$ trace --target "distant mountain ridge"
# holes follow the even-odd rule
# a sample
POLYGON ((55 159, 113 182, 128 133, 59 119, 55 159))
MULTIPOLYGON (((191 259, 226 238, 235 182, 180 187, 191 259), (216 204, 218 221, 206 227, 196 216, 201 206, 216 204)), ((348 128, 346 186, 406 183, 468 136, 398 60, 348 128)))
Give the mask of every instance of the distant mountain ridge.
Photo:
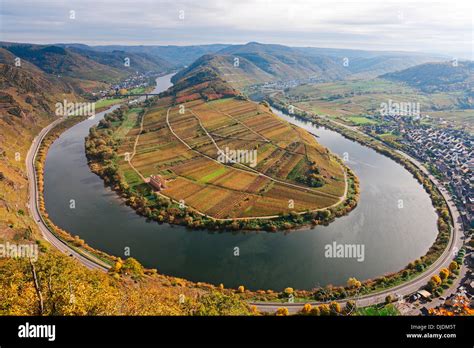
POLYGON ((224 48, 230 46, 225 44, 194 45, 186 46, 182 46, 170 45, 166 46, 150 45, 134 45, 130 46, 122 45, 113 45, 91 46, 80 44, 56 44, 59 46, 72 47, 74 48, 90 50, 98 52, 109 52, 120 51, 155 57, 165 60, 175 68, 181 68, 194 62, 195 60, 204 55, 214 53, 224 48))
POLYGON ((322 81, 331 81, 339 79, 358 78, 371 78, 387 73, 405 69, 420 64, 447 60, 449 58, 440 55, 415 52, 381 51, 309 47, 295 47, 273 44, 264 44, 256 42, 250 42, 246 44, 218 44, 183 46, 138 45, 132 46, 114 45, 89 46, 82 44, 57 44, 60 46, 98 52, 109 52, 120 51, 148 56, 165 60, 176 69, 191 65, 197 60, 206 55, 222 56, 221 61, 213 62, 214 67, 221 67, 226 75, 233 74, 252 83, 261 82, 307 78, 313 78, 322 81), (241 63, 246 65, 246 71, 240 73, 232 72, 235 57, 239 57, 241 63))
POLYGON ((9 51, 16 56, 33 64, 48 74, 61 75, 74 78, 105 82, 113 82, 118 81, 126 76, 127 72, 121 70, 111 66, 104 65, 88 58, 78 53, 62 47, 49 45, 32 45, 28 44, 8 45, 0 44, 0 46, 9 51))
POLYGON ((324 82, 349 79, 374 77, 384 73, 400 70, 429 61, 437 61, 443 58, 439 56, 433 56, 417 53, 393 52, 376 52, 356 50, 290 47, 281 45, 271 45, 252 42, 244 45, 230 45, 216 52, 201 57, 188 67, 182 70, 176 75, 177 80, 202 65, 215 72, 223 79, 236 88, 241 88, 249 85, 275 81, 286 81, 295 80, 317 82, 324 82))
POLYGON ((385 74, 380 77, 382 78, 394 81, 403 82, 413 87, 429 93, 447 91, 464 91, 469 93, 474 97, 474 61, 460 61, 455 63, 451 62, 446 62, 428 63, 408 68, 401 71, 385 74))

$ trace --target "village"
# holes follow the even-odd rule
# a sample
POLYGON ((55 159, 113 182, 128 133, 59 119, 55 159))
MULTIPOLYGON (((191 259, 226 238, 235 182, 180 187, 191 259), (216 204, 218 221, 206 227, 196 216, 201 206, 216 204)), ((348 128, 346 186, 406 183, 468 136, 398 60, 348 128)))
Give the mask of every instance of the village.
POLYGON ((386 134, 392 134, 397 136, 397 142, 405 152, 424 163, 452 194, 460 211, 465 231, 474 227, 474 190, 473 186, 474 180, 474 159, 473 152, 474 138, 471 134, 459 129, 442 127, 415 122, 412 117, 390 117, 385 117, 385 122, 375 125, 363 126, 364 131, 375 135, 386 134))

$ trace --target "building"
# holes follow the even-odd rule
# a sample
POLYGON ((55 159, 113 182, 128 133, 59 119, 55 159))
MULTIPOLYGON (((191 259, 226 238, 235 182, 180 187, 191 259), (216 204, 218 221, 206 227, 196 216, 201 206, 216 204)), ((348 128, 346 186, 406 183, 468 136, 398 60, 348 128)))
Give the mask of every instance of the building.
POLYGON ((160 191, 166 188, 166 180, 160 175, 152 175, 151 174, 149 183, 155 190, 160 191))

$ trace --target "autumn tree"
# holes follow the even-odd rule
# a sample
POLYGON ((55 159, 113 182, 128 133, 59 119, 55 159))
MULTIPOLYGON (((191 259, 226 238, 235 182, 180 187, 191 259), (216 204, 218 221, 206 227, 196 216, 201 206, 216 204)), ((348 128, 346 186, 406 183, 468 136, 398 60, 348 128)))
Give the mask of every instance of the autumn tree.
POLYGON ((449 270, 451 271, 455 271, 454 270, 458 269, 458 265, 456 261, 452 261, 449 266, 449 270))
POLYGON ((336 315, 340 313, 341 313, 341 308, 339 303, 335 301, 332 301, 329 306, 331 311, 331 314, 336 315))
POLYGON ((446 268, 442 268, 439 274, 439 275, 442 281, 443 280, 444 280, 448 278, 450 273, 448 269, 446 268))
POLYGON ((306 303, 303 307, 301 311, 302 314, 308 314, 310 313, 312 309, 312 305, 308 303, 306 303))
POLYGON ((439 286, 440 284, 441 286, 442 281, 440 277, 441 276, 435 275, 434 276, 433 275, 428 283, 428 287, 432 290, 433 290, 439 286))
POLYGON ((277 309, 276 314, 278 316, 288 316, 289 314, 289 312, 287 308, 285 307, 281 307, 277 309))
POLYGON ((361 286, 361 282, 359 281, 355 278, 351 277, 352 278, 349 278, 347 282, 347 286, 351 289, 358 288, 361 286))
POLYGON ((332 313, 331 312, 329 305, 325 304, 322 304, 320 305, 319 306, 320 315, 322 316, 328 316, 332 313))

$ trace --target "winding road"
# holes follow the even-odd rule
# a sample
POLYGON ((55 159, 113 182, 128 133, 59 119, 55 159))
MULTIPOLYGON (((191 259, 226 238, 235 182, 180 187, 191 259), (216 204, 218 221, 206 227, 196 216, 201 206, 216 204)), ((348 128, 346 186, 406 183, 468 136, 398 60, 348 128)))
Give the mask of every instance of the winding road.
POLYGON ((36 223, 44 238, 57 249, 63 253, 72 256, 88 268, 100 270, 106 272, 108 269, 108 265, 91 255, 85 255, 77 251, 65 242, 60 239, 53 234, 47 225, 40 213, 39 204, 39 194, 36 175, 35 162, 38 151, 43 140, 50 130, 66 119, 63 117, 58 119, 57 119, 46 127, 42 129, 38 135, 34 139, 26 157, 26 167, 28 179, 28 193, 28 206, 31 216, 36 223))
MULTIPOLYGON (((440 269, 448 266, 457 251, 463 246, 462 233, 462 227, 459 213, 455 205, 450 196, 438 181, 416 160, 402 152, 399 152, 429 176, 430 180, 439 188, 441 193, 446 201, 453 220, 454 224, 448 247, 438 259, 424 272, 414 279, 394 287, 375 293, 359 297, 354 299, 359 307, 373 305, 379 303, 384 302, 386 296, 390 294, 397 296, 406 296, 418 290, 427 283, 432 276, 439 273, 440 269)), ((40 131, 33 141, 26 158, 26 165, 29 184, 29 201, 28 203, 30 214, 38 226, 44 238, 56 248, 62 252, 75 258, 85 266, 90 269, 94 269, 106 272, 109 266, 102 261, 92 255, 86 255, 78 251, 54 235, 50 230, 40 214, 38 202, 39 200, 39 195, 35 170, 35 159, 42 141, 51 129, 64 120, 64 117, 56 120, 40 131)), ((253 302, 251 304, 256 306, 261 312, 273 312, 282 307, 287 307, 290 313, 294 313, 298 311, 303 307, 304 303, 283 303, 253 302)), ((313 306, 322 302, 312 302, 313 306)), ((346 300, 338 302, 344 304, 346 300)))
MULTIPOLYGON (((442 268, 447 268, 457 252, 463 245, 463 230, 461 218, 458 210, 454 202, 449 194, 440 182, 418 161, 400 150, 395 151, 410 161, 425 174, 439 190, 446 202, 454 224, 448 245, 442 254, 428 269, 412 280, 386 290, 354 298, 358 307, 369 306, 384 302, 387 295, 393 295, 397 297, 410 295, 426 285, 432 276, 439 273, 442 268)), ((281 307, 287 307, 290 313, 295 313, 302 309, 305 303, 257 302, 250 303, 256 306, 261 312, 274 312, 281 307)), ((331 122, 368 137, 368 135, 353 127, 323 117, 331 122)), ((313 305, 318 305, 328 302, 308 302, 313 305)), ((348 299, 337 301, 341 304, 345 304, 348 299)))

